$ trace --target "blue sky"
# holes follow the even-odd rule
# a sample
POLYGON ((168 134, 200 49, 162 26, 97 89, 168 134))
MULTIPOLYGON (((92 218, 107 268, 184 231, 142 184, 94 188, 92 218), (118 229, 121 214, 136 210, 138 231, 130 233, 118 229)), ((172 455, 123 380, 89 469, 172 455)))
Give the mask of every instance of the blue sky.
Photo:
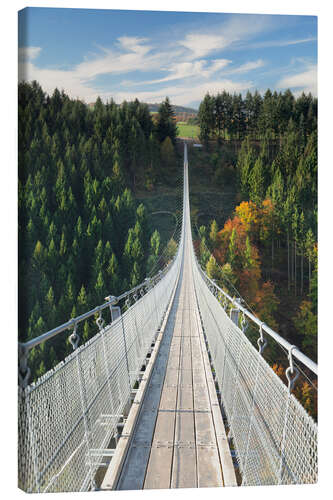
POLYGON ((265 92, 267 88, 280 91, 290 88, 296 95, 304 91, 317 95, 317 18, 312 16, 194 13, 46 8, 28 8, 19 12, 19 79, 30 80, 36 79, 47 93, 52 93, 55 87, 62 89, 72 97, 82 99, 87 103, 95 101, 98 95, 105 101, 112 97, 118 103, 136 98, 144 102, 159 102, 168 95, 172 103, 197 108, 207 91, 213 93, 224 90, 245 94, 247 90, 265 92))

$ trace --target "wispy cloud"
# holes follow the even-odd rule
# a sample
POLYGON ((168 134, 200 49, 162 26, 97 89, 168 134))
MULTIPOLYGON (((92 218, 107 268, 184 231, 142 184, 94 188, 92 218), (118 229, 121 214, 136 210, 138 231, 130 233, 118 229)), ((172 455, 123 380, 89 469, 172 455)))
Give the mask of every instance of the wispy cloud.
POLYGON ((301 44, 312 42, 315 42, 317 39, 314 37, 310 37, 301 39, 283 40, 268 40, 261 42, 259 42, 248 44, 248 48, 255 49, 265 48, 278 47, 283 47, 301 44))
POLYGON ((240 16, 234 15, 229 18, 226 22, 214 26, 209 29, 187 33, 185 37, 181 40, 177 42, 188 50, 187 57, 195 59, 204 57, 217 51, 229 48, 234 44, 243 41, 247 41, 259 33, 267 31, 271 25, 269 16, 258 16, 244 15, 240 16))
MULTIPOLYGON (((211 78, 232 62, 225 58, 209 60, 204 59, 194 60, 193 53, 189 61, 185 52, 180 50, 183 40, 173 44, 175 49, 171 52, 168 47, 157 50, 148 39, 132 37, 122 37, 117 39, 115 46, 111 48, 99 47, 100 52, 93 57, 87 58, 75 66, 71 70, 40 68, 31 60, 39 54, 34 47, 26 47, 26 53, 29 57, 21 60, 19 66, 19 79, 29 81, 36 79, 48 93, 52 93, 55 87, 63 88, 73 97, 80 97, 88 101, 95 99, 97 95, 114 96, 124 96, 127 100, 135 95, 143 97, 172 94, 172 88, 162 88, 154 93, 149 91, 114 92, 112 88, 107 92, 101 92, 96 90, 94 83, 98 76, 107 74, 114 75, 127 74, 134 71, 141 72, 169 72, 166 76, 158 79, 136 82, 127 81, 127 85, 134 89, 137 85, 144 86, 182 80, 195 79, 191 86, 190 95, 194 95, 193 85, 198 89, 204 89, 207 82, 203 82, 211 78)), ((195 56, 213 50, 213 39, 209 40, 204 49, 194 48, 195 56)), ((229 80, 222 80, 223 84, 236 91, 240 87, 235 81, 231 84, 229 80)), ((179 87, 175 87, 179 96, 179 87)), ((211 89, 215 82, 210 82, 211 89)), ((240 84, 242 89, 244 84, 240 84)))
POLYGON ((226 59, 218 59, 210 61, 202 59, 197 61, 191 62, 184 62, 176 63, 167 68, 163 68, 163 70, 169 71, 169 75, 160 79, 153 80, 142 82, 144 84, 148 84, 148 85, 160 83, 177 80, 183 80, 189 78, 210 78, 214 74, 219 71, 226 66, 232 62, 226 59))
POLYGON ((124 74, 136 70, 142 72, 148 71, 168 60, 168 56, 164 54, 164 59, 161 53, 151 54, 152 46, 146 44, 147 40, 134 37, 122 37, 117 40, 117 49, 102 48, 103 53, 94 58, 85 61, 75 66, 74 70, 77 75, 84 80, 91 80, 99 75, 111 73, 116 74, 124 74))
POLYGON ((232 69, 231 69, 227 72, 230 74, 237 74, 246 73, 254 70, 264 66, 265 64, 263 60, 261 59, 256 60, 258 61, 250 61, 239 66, 239 67, 232 69))
POLYGON ((289 88, 292 89, 296 89, 296 94, 300 94, 302 92, 309 93, 310 91, 313 95, 317 95, 317 65, 310 65, 304 71, 291 75, 289 75, 279 80, 277 84, 277 88, 285 89, 289 88))

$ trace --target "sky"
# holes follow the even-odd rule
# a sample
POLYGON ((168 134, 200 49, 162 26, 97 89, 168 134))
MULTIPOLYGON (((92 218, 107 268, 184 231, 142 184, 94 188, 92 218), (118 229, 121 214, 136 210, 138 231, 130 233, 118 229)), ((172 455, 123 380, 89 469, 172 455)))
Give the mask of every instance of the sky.
POLYGON ((289 88, 297 95, 303 92, 317 95, 317 17, 310 16, 171 12, 46 8, 28 8, 19 12, 19 80, 37 80, 48 94, 52 94, 55 88, 62 89, 71 97, 82 99, 87 103, 94 102, 99 95, 105 101, 112 99, 119 103, 137 98, 142 102, 153 103, 160 102, 168 96, 172 104, 197 108, 207 92, 215 94, 224 90, 245 95, 247 91, 264 93, 268 88, 282 92, 289 88))

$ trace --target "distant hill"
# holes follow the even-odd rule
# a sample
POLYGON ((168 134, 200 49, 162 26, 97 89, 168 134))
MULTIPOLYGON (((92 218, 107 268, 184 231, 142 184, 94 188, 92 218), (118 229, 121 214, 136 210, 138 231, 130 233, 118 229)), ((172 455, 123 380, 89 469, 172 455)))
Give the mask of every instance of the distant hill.
MULTIPOLYGON (((184 113, 191 114, 195 114, 195 116, 198 112, 199 111, 193 108, 176 105, 172 105, 172 107, 174 110, 176 114, 184 113)), ((155 103, 153 104, 147 103, 148 109, 149 107, 150 112, 157 112, 160 105, 160 103, 155 103)))
MULTIPOLYGON (((172 105, 173 110, 174 110, 176 115, 184 113, 191 115, 197 115, 199 111, 193 108, 176 105, 172 105)), ((150 112, 153 113, 158 112, 159 107, 161 103, 157 103, 149 104, 151 103, 146 103, 148 107, 150 112)), ((96 103, 92 102, 87 104, 89 108, 93 109, 95 104, 96 103)))

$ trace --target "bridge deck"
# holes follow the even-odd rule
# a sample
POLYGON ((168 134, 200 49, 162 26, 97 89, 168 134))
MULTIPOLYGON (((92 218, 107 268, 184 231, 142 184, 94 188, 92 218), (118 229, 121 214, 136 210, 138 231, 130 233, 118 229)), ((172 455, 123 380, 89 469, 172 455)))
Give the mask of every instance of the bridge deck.
POLYGON ((237 484, 217 398, 200 321, 192 275, 191 261, 189 254, 190 238, 185 238, 184 260, 174 298, 160 344, 154 361, 140 408, 132 408, 137 414, 129 436, 124 436, 127 441, 116 453, 124 455, 120 458, 115 456, 102 484, 102 489, 126 489, 196 487, 210 487, 237 484), (118 472, 113 469, 119 467, 118 472))

